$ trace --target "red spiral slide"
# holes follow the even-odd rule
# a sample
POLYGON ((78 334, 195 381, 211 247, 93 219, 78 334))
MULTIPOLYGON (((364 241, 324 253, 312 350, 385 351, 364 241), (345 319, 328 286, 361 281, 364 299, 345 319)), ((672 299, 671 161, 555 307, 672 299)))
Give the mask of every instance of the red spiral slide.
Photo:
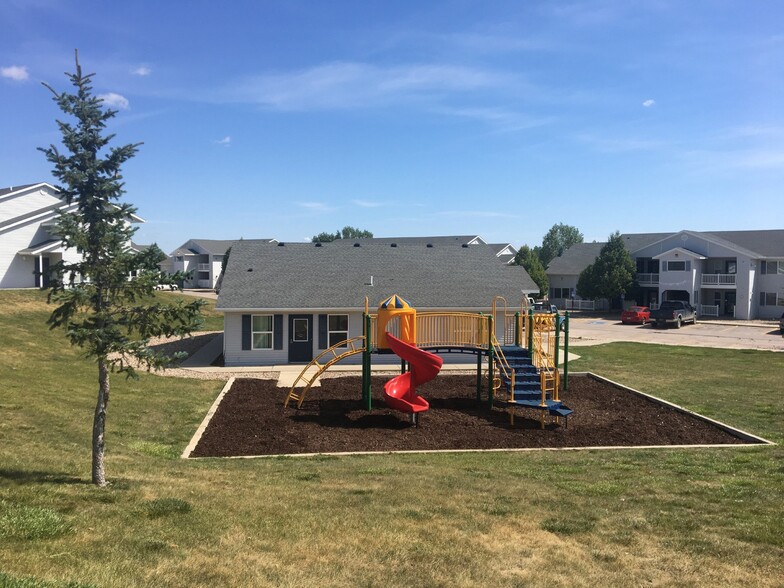
POLYGON ((422 397, 416 394, 416 387, 435 378, 441 369, 443 362, 443 358, 404 342, 387 332, 387 340, 392 351, 410 364, 410 371, 393 378, 384 385, 384 400, 389 407, 407 414, 415 414, 429 409, 429 403, 422 397))

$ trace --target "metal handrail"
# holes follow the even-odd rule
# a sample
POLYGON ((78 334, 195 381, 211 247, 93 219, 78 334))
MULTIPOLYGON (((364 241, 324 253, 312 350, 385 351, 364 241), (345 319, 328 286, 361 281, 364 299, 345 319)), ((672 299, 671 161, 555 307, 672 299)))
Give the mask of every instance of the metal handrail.
POLYGON ((510 366, 496 337, 495 334, 492 334, 492 343, 497 363, 504 375, 509 381, 509 395, 508 400, 510 401, 514 399, 515 380, 515 370, 510 366))

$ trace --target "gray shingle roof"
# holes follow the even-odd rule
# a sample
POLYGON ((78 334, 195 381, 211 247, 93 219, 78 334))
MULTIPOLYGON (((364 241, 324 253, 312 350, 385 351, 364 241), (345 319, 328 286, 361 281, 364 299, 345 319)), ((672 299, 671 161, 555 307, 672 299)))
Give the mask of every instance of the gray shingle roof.
POLYGON ((38 184, 25 184, 23 185, 14 186, 6 188, 0 188, 0 196, 3 196, 7 194, 28 188, 38 184))
MULTIPOLYGON (((178 255, 199 254, 186 246, 191 243, 195 243, 209 254, 214 255, 224 255, 226 252, 237 240, 221 240, 199 239, 189 239, 187 242, 177 248, 171 255, 178 255)), ((271 239, 260 239, 258 241, 268 242, 273 240, 271 239)))
POLYGON ((347 244, 352 245, 356 242, 363 243, 372 243, 391 244, 391 243, 411 245, 426 245, 429 243, 435 245, 455 245, 459 246, 470 242, 477 238, 482 239, 476 235, 464 235, 460 236, 433 236, 411 237, 380 237, 353 239, 337 239, 331 243, 346 245, 347 244))
POLYGON ((784 230, 757 230, 755 231, 713 231, 708 233, 737 245, 745 249, 755 252, 764 257, 784 257, 784 230))
POLYGON ((286 243, 282 245, 246 240, 233 245, 217 305, 217 309, 347 309, 364 307, 364 298, 368 296, 372 308, 389 295, 398 294, 410 301, 415 308, 488 308, 496 295, 503 295, 510 304, 516 304, 525 293, 539 290, 522 267, 500 264, 491 248, 485 245, 462 247, 403 243, 394 248, 388 243, 365 241, 358 247, 325 243, 321 247, 304 243, 286 243), (372 275, 374 286, 368 285, 372 275))
MULTIPOLYGON (((755 231, 714 231, 708 232, 688 231, 689 233, 711 239, 716 242, 738 250, 751 257, 767 257, 771 258, 784 257, 784 230, 757 230, 755 231)), ((584 243, 576 245, 565 251, 563 255, 552 260, 547 269, 547 274, 560 275, 569 275, 578 274, 596 259, 604 243, 584 243)), ((677 234, 676 232, 664 233, 622 234, 621 236, 627 248, 633 256, 635 252, 651 244, 677 234)))
POLYGON ((546 273, 549 275, 571 275, 578 274, 584 270, 587 266, 594 262, 603 247, 604 243, 579 243, 574 245, 565 251, 562 256, 554 258, 547 267, 546 273))

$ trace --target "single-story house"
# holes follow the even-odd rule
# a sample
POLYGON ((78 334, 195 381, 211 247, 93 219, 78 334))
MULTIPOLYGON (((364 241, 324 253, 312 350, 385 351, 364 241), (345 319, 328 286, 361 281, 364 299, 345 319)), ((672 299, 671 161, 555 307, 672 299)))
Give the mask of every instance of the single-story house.
MULTIPOLYGON (((79 255, 75 250, 65 248, 61 240, 52 233, 60 211, 70 211, 76 208, 75 204, 69 205, 61 198, 58 190, 48 182, 29 184, 0 189, 0 288, 18 288, 49 287, 48 268, 61 260, 74 262, 79 260, 79 255)), ((145 222, 133 214, 128 222, 135 223, 145 222)))
MULTIPOLYGON (((770 319, 780 317, 784 309, 784 230, 730 231, 702 232, 684 230, 674 233, 625 234, 621 236, 637 266, 637 281, 641 288, 643 298, 636 303, 647 305, 655 305, 664 300, 685 300, 698 307, 702 316, 733 316, 740 319, 770 319)), ((576 288, 580 273, 597 258, 604 243, 582 243, 573 246, 551 262, 546 270, 550 284, 550 298, 558 304, 570 299, 579 299, 576 288)))
POLYGON ((392 294, 403 296, 417 311, 490 312, 494 296, 502 295, 510 305, 518 308, 523 298, 539 290, 522 267, 499 263, 494 249, 486 244, 440 244, 432 239, 425 242, 398 240, 363 239, 319 244, 247 240, 235 242, 226 269, 216 309, 224 313, 224 361, 227 366, 263 365, 306 363, 330 345, 363 334, 362 315, 367 297, 371 312, 375 312, 379 303, 392 294))

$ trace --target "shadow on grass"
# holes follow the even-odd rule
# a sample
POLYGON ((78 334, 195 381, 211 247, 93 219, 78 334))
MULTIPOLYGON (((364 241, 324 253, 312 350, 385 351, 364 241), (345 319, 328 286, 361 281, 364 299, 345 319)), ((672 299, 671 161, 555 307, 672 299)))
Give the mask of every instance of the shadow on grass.
POLYGON ((56 484, 91 485, 90 480, 61 473, 57 473, 41 471, 18 470, 8 469, 0 469, 0 480, 13 482, 17 484, 56 484))

